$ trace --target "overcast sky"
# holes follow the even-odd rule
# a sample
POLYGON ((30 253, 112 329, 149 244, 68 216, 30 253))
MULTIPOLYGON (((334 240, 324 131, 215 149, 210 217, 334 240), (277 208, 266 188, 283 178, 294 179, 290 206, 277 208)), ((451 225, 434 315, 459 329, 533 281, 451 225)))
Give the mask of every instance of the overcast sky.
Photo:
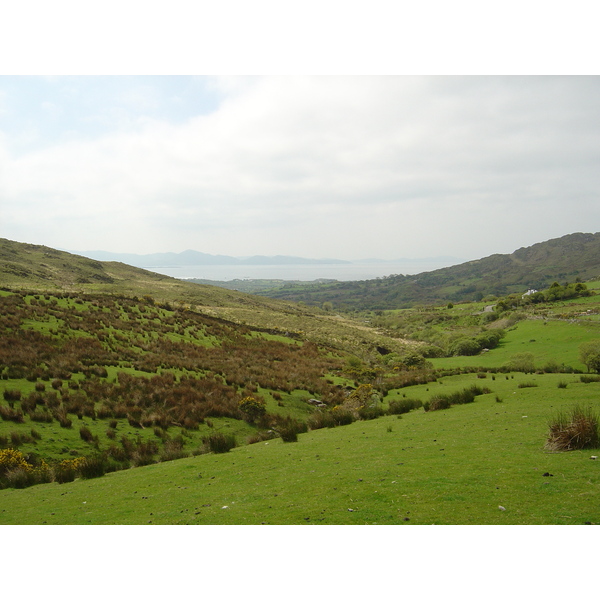
POLYGON ((0 78, 0 237, 68 249, 144 253, 191 250, 240 256, 277 254, 348 259, 453 256, 471 260, 579 231, 600 231, 600 77, 298 76, 255 77, 101 76, 56 77, 4 76, 0 78))

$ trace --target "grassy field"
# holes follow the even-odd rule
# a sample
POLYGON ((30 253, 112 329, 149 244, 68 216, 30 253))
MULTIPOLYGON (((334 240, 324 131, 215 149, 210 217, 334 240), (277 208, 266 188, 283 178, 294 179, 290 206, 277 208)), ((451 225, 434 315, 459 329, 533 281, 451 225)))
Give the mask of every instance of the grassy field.
POLYGON ((505 336, 500 342, 498 347, 478 356, 456 356, 444 358, 430 359, 436 368, 454 368, 475 365, 484 368, 492 368, 508 364, 514 355, 524 353, 532 353, 535 367, 540 369, 552 361, 559 365, 565 364, 579 370, 586 371, 585 365, 580 362, 579 347, 582 343, 600 338, 600 329, 596 322, 573 323, 558 320, 548 321, 540 320, 524 320, 517 323, 508 329, 505 336))
POLYGON ((413 411, 399 418, 392 416, 301 434, 297 443, 284 443, 279 439, 234 449, 227 454, 199 456, 112 473, 98 479, 40 485, 21 490, 11 489, 0 491, 0 524, 367 524, 376 525, 475 524, 583 524, 600 522, 600 460, 592 459, 593 451, 550 453, 543 450, 549 420, 558 410, 578 402, 600 407, 600 383, 582 384, 578 376, 561 374, 529 375, 519 373, 480 379, 473 375, 456 376, 406 390, 407 396, 425 400, 441 389, 445 393, 475 384, 488 386, 492 392, 478 397, 474 403, 434 412, 413 411), (537 387, 518 387, 525 382, 537 387))
POLYGON ((342 315, 163 278, 116 264, 103 265, 33 246, 26 261, 9 265, 14 280, 1 294, 0 448, 18 448, 35 465, 102 455, 110 472, 97 478, 39 484, 21 490, 13 472, 0 491, 0 524, 257 525, 430 525, 539 525, 599 523, 600 482, 595 450, 554 453, 544 450, 550 418, 578 403, 600 411, 600 383, 584 383, 580 376, 587 371, 578 353, 582 343, 600 339, 600 303, 593 294, 562 301, 526 303, 518 296, 472 303, 342 315), (427 412, 421 407, 400 416, 385 413, 393 403, 408 399, 428 405, 436 396, 460 391, 474 385, 484 388, 473 403, 427 412), (470 356, 456 356, 460 342, 502 332, 494 344, 470 356), (223 455, 210 453, 204 439, 214 434, 234 435, 239 445, 223 455), (357 421, 349 425, 319 428, 317 415, 340 419, 350 409, 357 421), (249 396, 262 403, 263 416, 251 417, 240 408, 249 396), (70 293, 42 291, 46 277, 70 293), (289 428, 299 431, 297 443, 282 441, 289 428), (24 280, 36 283, 36 292, 21 291, 24 280), (507 368, 524 357, 529 368, 507 368), (351 409, 351 403, 361 389, 367 394, 351 409), (490 302, 504 302, 498 312, 490 302))

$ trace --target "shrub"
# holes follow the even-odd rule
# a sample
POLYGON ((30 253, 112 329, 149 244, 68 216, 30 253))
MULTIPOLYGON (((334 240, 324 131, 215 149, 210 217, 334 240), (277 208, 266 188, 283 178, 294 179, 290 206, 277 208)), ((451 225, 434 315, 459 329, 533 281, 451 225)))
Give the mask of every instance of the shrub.
POLYGON ((144 466, 155 463, 154 456, 158 451, 158 447, 155 441, 150 441, 144 442, 138 441, 135 446, 124 443, 122 437, 122 443, 125 449, 129 449, 130 452, 132 448, 134 448, 131 455, 131 461, 134 466, 144 466))
POLYGON ((424 408, 426 412, 446 409, 453 405, 470 403, 474 402, 476 396, 484 394, 491 393, 490 389, 486 387, 481 387, 477 385, 473 385, 468 388, 445 395, 439 394, 432 397, 429 402, 425 403, 424 408))
POLYGON ((79 466, 79 472, 82 478, 87 479, 95 478, 103 476, 106 472, 107 465, 106 462, 106 458, 102 455, 94 455, 96 456, 85 457, 81 462, 79 466))
POLYGON ((6 389, 3 393, 4 398, 7 402, 11 403, 16 401, 20 401, 21 397, 21 392, 18 390, 12 390, 6 389))
POLYGON ((5 473, 3 484, 7 487, 20 489, 28 487, 35 483, 35 476, 29 465, 28 467, 18 467, 5 473))
POLYGON ((0 450, 0 478, 9 471, 19 468, 24 468, 31 467, 21 452, 11 448, 0 450))
POLYGON ((534 357, 533 353, 527 352, 514 354, 511 358, 507 366, 511 371, 518 371, 528 373, 535 371, 534 357))
POLYGON ((253 422, 266 413, 266 408, 264 400, 251 396, 247 396, 241 400, 238 405, 241 411, 245 414, 248 421, 253 422))
POLYGON ((298 442, 298 435, 296 429, 292 427, 288 428, 284 428, 279 431, 280 436, 283 442, 298 442))
POLYGON ((36 411, 38 410, 28 413, 30 420, 36 422, 41 422, 50 423, 54 420, 52 414, 46 411, 36 411))
POLYGON ((583 407, 576 405, 567 412, 559 412, 549 423, 549 434, 544 448, 553 451, 564 451, 591 448, 598 448, 600 444, 600 432, 599 425, 600 419, 591 407, 583 407))
POLYGON ((80 427, 79 434, 80 432, 80 438, 84 441, 89 443, 94 441, 94 437, 91 431, 87 427, 83 426, 84 427, 80 427))
POLYGON ((441 395, 435 396, 431 398, 429 402, 426 403, 426 410, 427 412, 431 411, 447 409, 451 406, 449 399, 446 396, 441 395))
POLYGON ((24 423, 24 413, 19 409, 15 409, 5 406, 0 406, 0 416, 3 420, 7 421, 11 421, 17 423, 24 423))
POLYGON ((423 406, 422 400, 402 399, 403 400, 394 400, 389 403, 388 414, 396 414, 398 415, 407 413, 414 409, 419 408, 423 406))
POLYGON ((202 438, 203 444, 208 451, 215 453, 225 453, 238 446, 234 435, 227 435, 220 433, 214 433, 209 436, 202 438))
POLYGON ((85 459, 82 457, 71 459, 66 459, 53 466, 54 480, 59 483, 65 483, 73 481, 78 474, 81 465, 85 459))
POLYGON ((312 430, 335 427, 335 423, 331 412, 327 411, 316 411, 309 416, 307 422, 308 427, 312 430))
POLYGON ((538 384, 534 382, 523 382, 518 384, 518 388, 520 389, 529 388, 538 387, 538 384))
POLYGON ((173 440, 167 440, 159 456, 159 461, 164 462, 168 461, 175 460, 189 456, 189 454, 183 449, 183 445, 181 441, 173 440))
POLYGON ((359 418, 363 420, 370 420, 378 418, 385 414, 385 410, 380 406, 366 406, 359 409, 358 412, 359 418))
POLYGON ((260 431, 250 436, 246 440, 247 444, 251 444, 258 443, 264 441, 273 439, 276 437, 276 433, 272 430, 266 431, 260 431))
POLYGON ((580 352, 580 359, 587 367, 589 371, 593 371, 600 372, 600 340, 595 340, 581 344, 579 348, 580 352))
POLYGON ((335 406, 330 412, 332 419, 332 424, 328 424, 328 427, 332 427, 346 425, 353 423, 356 420, 353 414, 348 410, 340 406, 335 406))

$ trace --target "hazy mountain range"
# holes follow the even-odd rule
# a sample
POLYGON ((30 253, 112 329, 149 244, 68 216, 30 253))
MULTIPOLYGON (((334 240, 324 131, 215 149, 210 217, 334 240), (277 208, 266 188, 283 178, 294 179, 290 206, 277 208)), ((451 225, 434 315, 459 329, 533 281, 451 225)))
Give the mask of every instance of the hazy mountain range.
POLYGON ((374 258, 357 260, 346 260, 325 258, 321 259, 315 259, 291 256, 266 256, 258 255, 247 257, 235 257, 224 255, 214 255, 192 250, 187 250, 180 253, 161 253, 145 254, 115 253, 103 251, 70 251, 76 254, 92 259, 102 261, 115 261, 142 268, 163 268, 184 266, 223 265, 281 265, 354 264, 416 262, 429 263, 435 261, 459 262, 459 259, 451 257, 387 260, 374 258))

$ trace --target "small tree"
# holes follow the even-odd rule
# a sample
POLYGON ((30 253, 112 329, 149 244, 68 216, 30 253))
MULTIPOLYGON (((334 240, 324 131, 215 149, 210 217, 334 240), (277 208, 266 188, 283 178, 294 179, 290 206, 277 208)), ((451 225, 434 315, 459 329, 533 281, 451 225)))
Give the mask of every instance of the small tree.
POLYGON ((529 373, 533 372, 535 369, 534 357, 533 353, 529 352, 521 352, 523 353, 518 353, 511 356, 511 359, 508 365, 511 370, 529 373))
POLYGON ((579 348, 581 362, 585 364, 589 372, 595 371, 596 372, 600 372, 600 340, 595 340, 581 344, 579 348))

